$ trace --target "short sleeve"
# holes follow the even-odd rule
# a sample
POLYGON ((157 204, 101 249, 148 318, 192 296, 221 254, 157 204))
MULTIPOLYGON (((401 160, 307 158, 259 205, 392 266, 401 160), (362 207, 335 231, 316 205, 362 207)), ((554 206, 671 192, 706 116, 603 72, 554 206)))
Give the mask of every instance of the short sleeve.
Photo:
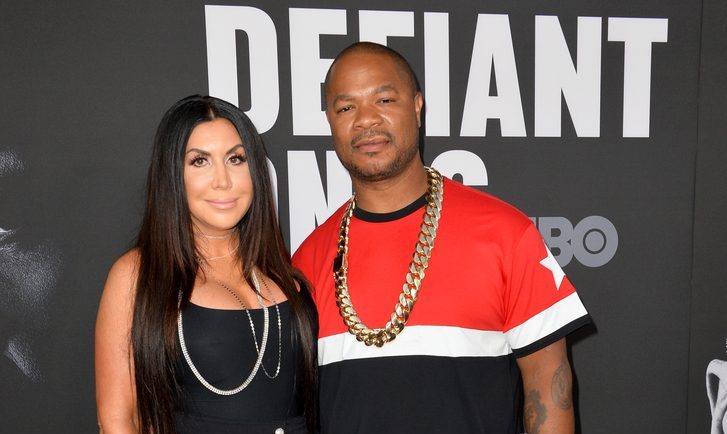
POLYGON ((506 287, 504 296, 505 318, 504 330, 508 341, 516 357, 524 356, 550 344, 590 321, 588 314, 573 286, 548 248, 534 225, 530 224, 512 250, 510 260, 505 262, 506 287))

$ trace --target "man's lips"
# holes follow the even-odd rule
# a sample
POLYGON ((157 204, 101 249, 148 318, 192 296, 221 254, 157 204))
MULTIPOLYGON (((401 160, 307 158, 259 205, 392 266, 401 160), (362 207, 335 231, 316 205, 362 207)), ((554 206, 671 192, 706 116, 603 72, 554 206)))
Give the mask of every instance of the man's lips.
POLYGON ((380 136, 382 137, 370 138, 356 142, 353 146, 356 149, 362 150, 364 151, 372 148, 376 148, 388 144, 390 140, 386 137, 380 136))
POLYGON ((374 130, 366 130, 354 137, 351 141, 351 146, 355 149, 364 151, 373 150, 379 147, 384 146, 393 141, 393 137, 388 131, 374 130))

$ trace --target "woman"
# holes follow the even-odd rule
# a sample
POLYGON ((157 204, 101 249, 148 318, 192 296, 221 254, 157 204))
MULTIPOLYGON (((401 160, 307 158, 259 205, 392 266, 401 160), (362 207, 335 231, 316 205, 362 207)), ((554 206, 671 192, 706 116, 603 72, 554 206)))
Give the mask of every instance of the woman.
POLYGON ((315 311, 301 274, 292 267, 277 222, 265 152, 261 139, 250 121, 236 106, 212 97, 192 96, 175 103, 164 116, 158 128, 148 175, 145 213, 135 247, 118 259, 111 269, 100 304, 96 328, 96 375, 99 424, 102 433, 277 433, 302 433, 312 431, 315 418, 315 311))

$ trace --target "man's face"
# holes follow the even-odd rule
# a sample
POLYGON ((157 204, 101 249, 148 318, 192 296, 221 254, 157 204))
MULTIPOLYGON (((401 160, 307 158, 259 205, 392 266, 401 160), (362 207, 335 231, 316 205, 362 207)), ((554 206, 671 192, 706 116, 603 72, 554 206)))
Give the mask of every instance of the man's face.
POLYGON ((414 91, 405 74, 393 59, 386 55, 377 53, 353 52, 338 60, 331 72, 326 92, 327 106, 326 114, 329 122, 336 152, 342 163, 354 179, 366 181, 379 181, 401 173, 418 158, 418 134, 423 99, 420 93, 414 91))

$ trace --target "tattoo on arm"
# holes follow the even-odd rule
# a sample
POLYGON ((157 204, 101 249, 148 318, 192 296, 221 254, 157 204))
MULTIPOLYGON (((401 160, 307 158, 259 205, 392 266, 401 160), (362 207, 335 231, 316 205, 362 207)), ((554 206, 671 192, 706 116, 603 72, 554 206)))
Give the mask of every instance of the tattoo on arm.
POLYGON ((524 421, 526 430, 528 434, 538 434, 547 417, 547 410, 545 406, 541 401, 540 393, 536 390, 532 390, 528 392, 524 405, 524 421))
POLYGON ((570 375, 570 370, 567 362, 563 361, 553 374, 551 386, 551 397, 554 404, 560 409, 567 410, 572 407, 572 389, 570 375))

